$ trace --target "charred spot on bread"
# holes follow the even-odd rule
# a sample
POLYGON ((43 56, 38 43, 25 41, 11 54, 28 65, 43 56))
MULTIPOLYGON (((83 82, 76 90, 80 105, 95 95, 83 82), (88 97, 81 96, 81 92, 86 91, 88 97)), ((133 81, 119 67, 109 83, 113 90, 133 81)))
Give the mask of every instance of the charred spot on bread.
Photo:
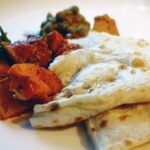
POLYGON ((71 91, 69 90, 68 89, 65 93, 65 97, 69 98, 73 95, 71 91))
POLYGON ((126 120, 127 117, 128 119, 129 115, 123 115, 118 118, 122 121, 126 120))
POLYGON ((123 142, 127 145, 132 145, 132 141, 128 139, 123 142))
POLYGON ((146 67, 146 63, 145 62, 142 58, 137 57, 133 59, 132 62, 132 66, 136 68, 142 67, 140 68, 142 68, 146 67))
POLYGON ((92 129, 91 127, 91 131, 94 132, 97 130, 93 127, 92 129))
POLYGON ((127 68, 127 65, 125 64, 121 64, 119 67, 119 69, 123 70, 127 68))
POLYGON ((107 126, 108 122, 108 120, 102 120, 100 124, 101 129, 102 128, 105 128, 107 126))
POLYGON ((80 116, 75 118, 75 122, 79 122, 80 121, 84 119, 82 118, 84 117, 80 116))
POLYGON ((58 110, 60 106, 59 105, 59 104, 55 102, 51 104, 50 111, 54 111, 58 110))
POLYGON ((88 93, 90 93, 95 89, 92 88, 90 89, 89 89, 88 93))
POLYGON ((113 77, 108 77, 107 81, 110 82, 114 82, 115 80, 115 78, 113 77))
POLYGON ((58 119, 54 119, 53 122, 54 123, 59 123, 59 120, 58 119))

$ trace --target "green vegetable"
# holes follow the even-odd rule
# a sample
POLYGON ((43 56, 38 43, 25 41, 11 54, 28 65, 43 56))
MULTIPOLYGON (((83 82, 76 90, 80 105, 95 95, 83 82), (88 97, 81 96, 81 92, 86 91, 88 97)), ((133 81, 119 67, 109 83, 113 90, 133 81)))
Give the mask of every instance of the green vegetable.
POLYGON ((55 31, 56 27, 56 22, 55 17, 53 17, 51 13, 48 13, 46 19, 46 21, 42 22, 41 26, 40 35, 42 36, 46 35, 46 34, 51 32, 54 31, 55 31))
MULTIPOLYGON (((6 50, 1 44, 1 43, 0 44, 0 59, 3 59, 7 61, 10 65, 14 63, 13 62, 9 55, 8 55, 6 50)), ((11 43, 9 42, 11 42, 9 38, 8 38, 6 33, 4 31, 0 25, 0 42, 3 42, 2 41, 11 43)))
POLYGON ((8 64, 12 65, 14 63, 10 57, 7 53, 5 49, 0 45, 0 59, 3 59, 7 61, 8 63, 8 64))
POLYGON ((0 27, 0 42, 3 41, 7 42, 11 42, 9 38, 7 37, 7 33, 4 32, 1 26, 0 27))
POLYGON ((86 20, 80 13, 80 11, 78 7, 77 6, 73 6, 68 9, 58 12, 55 17, 50 13, 48 13, 46 20, 41 24, 41 28, 40 32, 41 36, 42 36, 53 31, 57 31, 61 33, 64 37, 71 38, 76 38, 83 37, 87 35, 90 29, 90 24, 86 20))

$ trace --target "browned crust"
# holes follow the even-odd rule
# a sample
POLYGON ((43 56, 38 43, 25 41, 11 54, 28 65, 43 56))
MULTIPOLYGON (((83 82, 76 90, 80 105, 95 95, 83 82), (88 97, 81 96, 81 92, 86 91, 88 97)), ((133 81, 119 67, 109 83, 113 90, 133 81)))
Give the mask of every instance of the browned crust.
POLYGON ((100 124, 100 127, 103 128, 107 127, 108 123, 108 120, 102 120, 100 124))

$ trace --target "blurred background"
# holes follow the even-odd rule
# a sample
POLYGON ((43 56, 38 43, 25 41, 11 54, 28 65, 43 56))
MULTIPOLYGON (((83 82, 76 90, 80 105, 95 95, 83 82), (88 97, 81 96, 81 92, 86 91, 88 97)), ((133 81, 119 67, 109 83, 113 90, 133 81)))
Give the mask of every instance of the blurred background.
POLYGON ((35 33, 39 31, 41 22, 45 19, 47 13, 50 12, 54 14, 57 12, 69 7, 75 5, 79 6, 82 14, 92 23, 93 23, 94 16, 98 15, 107 14, 114 18, 116 20, 121 36, 127 36, 143 38, 150 39, 150 33, 149 29, 150 25, 150 0, 113 0, 0 0, 0 25, 7 31, 9 36, 12 40, 16 40, 22 38, 23 34, 30 33, 35 33))

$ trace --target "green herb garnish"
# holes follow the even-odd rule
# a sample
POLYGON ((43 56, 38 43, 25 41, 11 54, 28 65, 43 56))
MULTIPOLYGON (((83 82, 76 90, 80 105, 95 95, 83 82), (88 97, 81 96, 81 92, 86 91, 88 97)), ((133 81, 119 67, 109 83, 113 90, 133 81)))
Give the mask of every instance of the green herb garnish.
POLYGON ((0 42, 3 41, 11 43, 9 42, 11 42, 9 38, 7 37, 7 33, 5 32, 4 31, 0 25, 0 42))
POLYGON ((9 42, 10 43, 11 42, 9 38, 7 37, 7 33, 5 32, 4 31, 0 25, 0 59, 4 59, 5 60, 11 65, 13 64, 13 62, 9 55, 8 54, 6 50, 1 44, 1 42, 9 42))

